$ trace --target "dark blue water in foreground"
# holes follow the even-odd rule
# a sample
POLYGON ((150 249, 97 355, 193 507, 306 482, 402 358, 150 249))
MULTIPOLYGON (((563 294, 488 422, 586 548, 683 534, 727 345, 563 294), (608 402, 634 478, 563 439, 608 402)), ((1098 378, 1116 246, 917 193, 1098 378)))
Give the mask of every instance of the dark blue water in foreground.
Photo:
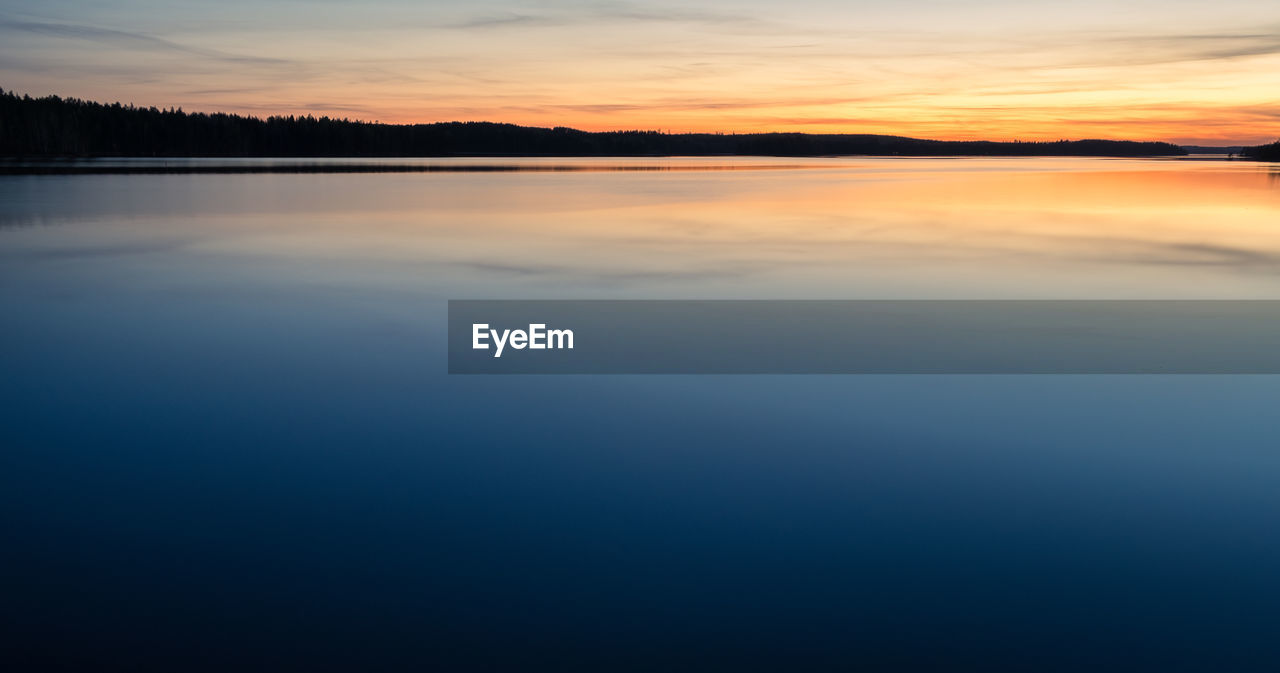
MULTIPOLYGON (((108 176, 4 178, 0 222, 0 565, 0 644, 22 669, 129 670, 1273 670, 1280 660, 1276 615, 1280 606, 1280 460, 1277 377, 1041 376, 451 377, 444 374, 444 301, 449 298, 611 296, 858 296, 955 292, 956 281, 985 297, 1011 267, 910 279, 881 271, 874 285, 831 285, 860 272, 837 264, 819 275, 772 252, 726 260, 719 245, 688 259, 650 254, 653 240, 597 238, 592 225, 643 218, 676 250, 695 246, 663 225, 700 237, 719 212, 671 194, 734 192, 741 176, 466 176, 441 188, 438 176, 108 176), (590 190, 659 204, 536 211, 523 235, 494 204, 534 180, 563 204, 590 190), (406 200, 477 190, 473 207, 406 200), (692 261, 738 274, 694 275, 692 261)), ((1253 269, 1216 268, 1224 292, 1259 297, 1274 279, 1253 269)), ((1160 278, 1109 261, 1116 285, 1136 293, 1160 278)), ((793 233, 800 247, 828 247, 793 233)))

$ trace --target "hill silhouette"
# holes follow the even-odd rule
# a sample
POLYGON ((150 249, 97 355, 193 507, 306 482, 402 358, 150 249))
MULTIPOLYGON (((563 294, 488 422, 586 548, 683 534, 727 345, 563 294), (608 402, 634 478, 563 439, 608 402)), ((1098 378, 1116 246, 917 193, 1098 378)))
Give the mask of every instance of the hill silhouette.
POLYGON ((424 157, 455 156, 703 156, 726 155, 807 156, 834 155, 969 156, 1106 156, 1123 157, 1185 155, 1184 149, 1170 143, 1099 140, 1043 142, 942 141, 884 135, 775 133, 723 134, 693 133, 670 134, 653 131, 587 132, 564 127, 544 128, 489 122, 452 122, 421 124, 384 124, 323 117, 272 116, 264 119, 223 113, 189 113, 176 109, 107 104, 53 96, 34 98, 0 90, 0 156, 27 158, 84 157, 424 157))
POLYGON ((1244 148, 1241 153, 1242 156, 1263 161, 1280 161, 1280 141, 1266 145, 1244 148))

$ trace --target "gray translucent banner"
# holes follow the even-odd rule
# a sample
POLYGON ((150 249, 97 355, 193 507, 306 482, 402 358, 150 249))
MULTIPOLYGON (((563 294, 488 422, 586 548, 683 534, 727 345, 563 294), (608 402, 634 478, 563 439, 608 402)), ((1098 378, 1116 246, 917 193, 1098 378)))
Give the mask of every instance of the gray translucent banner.
POLYGON ((1280 301, 1026 301, 558 300, 470 300, 449 302, 448 353, 450 374, 1280 374, 1280 301))

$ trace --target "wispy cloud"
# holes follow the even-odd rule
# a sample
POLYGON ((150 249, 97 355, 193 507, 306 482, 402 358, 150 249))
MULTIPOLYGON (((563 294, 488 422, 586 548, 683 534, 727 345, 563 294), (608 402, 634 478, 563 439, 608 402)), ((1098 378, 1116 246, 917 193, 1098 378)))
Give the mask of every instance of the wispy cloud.
POLYGON ((593 3, 570 6, 553 7, 536 12, 515 12, 481 13, 463 19, 432 24, 436 28, 464 30, 510 28, 536 28, 608 24, 616 26, 631 24, 687 24, 705 27, 729 27, 765 29, 779 29, 781 24, 742 12, 699 9, 685 5, 666 7, 617 2, 593 3))
POLYGON ((1218 60, 1280 53, 1280 26, 1270 26, 1268 32, 1235 32, 1150 35, 1131 35, 1121 38, 1112 38, 1110 42, 1136 50, 1154 50, 1170 60, 1218 60))
POLYGON ((0 18, 0 31, 21 32, 51 37, 86 41, 136 49, 179 53, 233 63, 256 65, 281 65, 290 64, 290 60, 234 54, 218 50, 188 46, 146 34, 91 26, 72 24, 6 20, 0 18))
POLYGON ((435 26, 439 28, 464 30, 497 28, 520 27, 554 26, 565 25, 569 21, 564 17, 559 17, 544 15, 509 13, 490 15, 480 15, 453 22, 442 23, 435 26))

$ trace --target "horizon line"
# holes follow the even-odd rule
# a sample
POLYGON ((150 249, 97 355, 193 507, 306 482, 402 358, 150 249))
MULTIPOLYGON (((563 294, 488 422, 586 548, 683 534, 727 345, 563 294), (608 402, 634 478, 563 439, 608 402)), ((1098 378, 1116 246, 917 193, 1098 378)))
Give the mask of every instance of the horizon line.
POLYGON ((736 130, 704 131, 633 128, 586 129, 560 124, 549 126, 488 119, 446 119, 430 121, 403 121, 387 122, 357 118, 331 116, 327 114, 270 113, 266 115, 218 110, 188 110, 180 106, 161 106, 119 101, 110 102, 52 93, 40 96, 17 92, 0 87, 0 94, 35 100, 58 99, 108 107, 118 106, 140 110, 153 110, 163 113, 199 114, 209 116, 220 115, 264 122, 274 119, 309 119, 382 126, 422 126, 456 124, 487 124, 522 128, 554 130, 561 129, 582 133, 650 133, 668 136, 751 136, 755 135, 822 136, 861 136, 904 139, 929 142, 962 143, 1051 144, 1065 142, 1103 141, 1108 142, 1159 143, 1181 147, 1238 148, 1257 147, 1268 143, 1253 144, 1246 142, 1235 142, 1223 144, 1184 143, 1167 140, 1106 137, 1066 137, 1055 140, 1026 140, 1021 138, 1001 139, 986 138, 970 139, 954 139, 905 135, 897 133, 869 133, 845 131, 831 132, 760 130, 736 130))

